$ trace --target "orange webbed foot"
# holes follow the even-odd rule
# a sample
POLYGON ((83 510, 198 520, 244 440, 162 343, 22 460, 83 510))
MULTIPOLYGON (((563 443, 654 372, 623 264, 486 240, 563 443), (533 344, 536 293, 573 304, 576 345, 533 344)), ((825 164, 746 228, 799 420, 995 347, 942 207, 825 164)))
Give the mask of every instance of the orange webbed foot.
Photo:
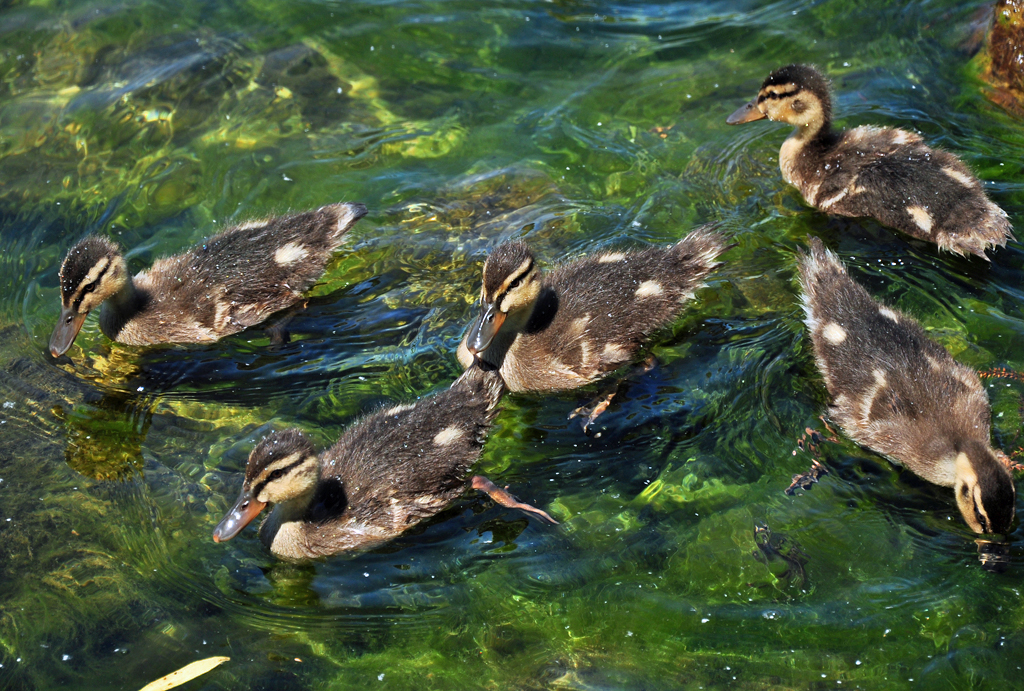
POLYGON ((558 525, 557 521, 544 511, 528 504, 520 502, 512 495, 504 489, 499 488, 490 480, 484 476, 476 475, 471 478, 472 489, 484 492, 500 505, 530 513, 551 524, 558 525))

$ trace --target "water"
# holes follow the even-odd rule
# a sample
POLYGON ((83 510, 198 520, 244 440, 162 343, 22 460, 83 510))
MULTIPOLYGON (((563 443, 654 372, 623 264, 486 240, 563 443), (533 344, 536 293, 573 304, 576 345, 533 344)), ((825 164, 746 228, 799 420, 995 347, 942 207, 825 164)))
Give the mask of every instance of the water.
MULTIPOLYGON (((846 441, 821 446, 830 473, 810 492, 791 498, 782 491, 812 460, 796 443, 827 404, 796 304, 795 253, 809 234, 824 238, 872 293, 914 315, 958 358, 974 367, 1024 367, 1024 254, 1014 242, 989 265, 944 254, 870 222, 832 219, 807 209, 777 171, 777 153, 787 129, 767 122, 729 129, 723 119, 752 96, 768 70, 794 60, 816 62, 834 77, 840 123, 909 126, 965 158, 1019 227, 1024 200, 1020 124, 989 103, 965 47, 979 3, 778 2, 774 3, 182 2, 10 2, 0 9, 0 632, 0 687, 130 690, 199 658, 225 654, 233 659, 188 688, 545 688, 600 689, 1001 687, 1020 678, 1024 647, 1022 529, 1015 530, 1007 573, 987 573, 949 490, 932 487, 846 441), (563 521, 551 528, 471 494, 392 544, 371 553, 302 565, 279 564, 264 551, 251 528, 228 544, 213 544, 210 530, 235 498, 248 450, 269 429, 298 424, 327 445, 362 411, 436 391, 457 376, 454 349, 472 313, 485 252, 507 237, 525 236, 547 262, 610 247, 672 242, 705 221, 720 221, 738 245, 683 317, 650 346, 660 366, 631 381, 588 438, 565 414, 598 391, 507 398, 477 469, 563 521), (370 207, 280 348, 255 329, 211 346, 142 349, 109 344, 90 317, 67 361, 53 362, 44 351, 58 310, 56 270, 66 248, 88 231, 108 232, 128 247, 133 271, 246 217, 356 200, 370 207)), ((1022 445, 1022 385, 992 379, 993 441, 1008 452, 1022 445)))

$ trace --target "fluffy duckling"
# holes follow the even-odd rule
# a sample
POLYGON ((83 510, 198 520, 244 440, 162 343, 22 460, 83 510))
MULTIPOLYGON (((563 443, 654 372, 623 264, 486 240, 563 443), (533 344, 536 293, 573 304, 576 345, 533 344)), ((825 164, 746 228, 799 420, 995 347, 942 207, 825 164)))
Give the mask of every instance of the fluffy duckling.
POLYGON ((522 241, 506 242, 495 249, 484 263, 480 314, 458 347, 458 360, 466 368, 479 359, 486 367, 497 368, 511 391, 548 391, 570 389, 588 384, 631 361, 647 336, 674 320, 710 271, 719 264, 715 259, 726 249, 723 237, 705 225, 671 247, 607 252, 569 262, 543 276, 529 247, 522 241))
POLYGON ((798 188, 808 204, 827 213, 855 217, 867 217, 958 254, 972 253, 986 259, 985 250, 991 246, 1004 246, 1013 236, 1007 214, 987 197, 978 178, 954 155, 925 145, 919 135, 899 129, 862 126, 846 131, 833 131, 831 101, 828 82, 814 67, 791 64, 773 71, 765 80, 756 99, 739 108, 727 120, 727 124, 739 124, 767 118, 797 126, 781 147, 779 162, 784 180, 798 188))
POLYGON ((833 400, 828 413, 856 443, 883 455, 936 485, 953 487, 957 503, 967 524, 978 533, 1008 533, 1015 512, 1015 486, 1001 455, 990 447, 990 411, 987 396, 975 371, 955 361, 943 347, 931 340, 912 318, 879 303, 849 277, 842 262, 813 237, 809 254, 802 257, 800 268, 804 309, 818 367, 833 400))
POLYGON ((269 435, 254 448, 249 457, 241 493, 234 506, 213 531, 216 543, 234 538, 268 503, 275 506, 260 528, 260 539, 274 555, 287 559, 309 559, 349 551, 370 549, 394 538, 417 523, 443 510, 470 486, 486 492, 502 505, 527 511, 553 524, 557 523, 546 512, 521 503, 482 476, 465 477, 478 457, 504 387, 499 375, 475 367, 464 373, 449 389, 415 403, 397 406, 368 415, 348 429, 332 447, 317 455, 311 442, 295 428, 269 435))
POLYGON ((70 249, 59 271, 62 305, 60 319, 50 339, 49 350, 55 358, 69 350, 90 311, 101 305, 100 328, 110 339, 130 345, 212 342, 264 321, 271 314, 294 304, 319 278, 350 227, 367 213, 364 204, 338 203, 302 213, 246 223, 226 229, 184 253, 158 260, 151 269, 129 278, 127 264, 118 245, 103 236, 90 235, 70 249))

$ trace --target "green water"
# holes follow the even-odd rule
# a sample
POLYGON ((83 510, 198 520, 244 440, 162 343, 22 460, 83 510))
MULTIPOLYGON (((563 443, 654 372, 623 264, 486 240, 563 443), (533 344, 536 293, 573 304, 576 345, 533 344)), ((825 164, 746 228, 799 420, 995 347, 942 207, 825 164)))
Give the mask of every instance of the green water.
MULTIPOLYGON (((949 490, 932 487, 850 443, 825 443, 819 454, 832 471, 811 492, 790 498, 782 491, 812 460, 796 443, 827 404, 796 306, 795 255, 808 235, 820 236, 872 293, 913 314, 958 358, 974 367, 1024 367, 1024 251, 1014 242, 990 264, 951 256, 870 222, 833 219, 807 209, 780 177, 776 156, 787 129, 767 122, 729 129, 723 119, 752 96, 768 70, 791 61, 816 62, 833 76, 840 123, 911 127, 964 158, 1023 232, 1024 126, 987 101, 967 44, 980 3, 934 2, 620 3, 558 2, 72 2, 0 1, 0 688, 135 689, 198 658, 226 654, 231 660, 187 689, 395 689, 1006 688, 1019 682, 1024 664, 1024 529, 1015 529, 1007 573, 986 573, 949 490), (565 415, 597 392, 507 398, 477 469, 563 521, 551 528, 469 493, 444 513, 379 551, 302 565, 276 563, 249 530, 228 544, 213 544, 210 531, 237 494, 248 450, 269 429, 298 424, 327 445, 362 411, 436 391, 457 376, 454 348, 470 318, 486 251, 508 237, 525 236, 548 263, 607 247, 672 242, 705 221, 720 221, 738 245, 682 318, 651 345, 659 367, 631 380, 589 438, 565 415), (245 218, 341 200, 363 201, 369 209, 280 348, 255 329, 211 346, 142 349, 109 344, 90 317, 67 361, 55 362, 44 351, 58 311, 57 268, 65 250, 89 230, 110 233, 128 247, 133 270, 245 218), (766 538, 781 556, 759 558, 766 538)), ((1022 446, 1022 384, 990 379, 994 444, 1009 451, 1022 446)))

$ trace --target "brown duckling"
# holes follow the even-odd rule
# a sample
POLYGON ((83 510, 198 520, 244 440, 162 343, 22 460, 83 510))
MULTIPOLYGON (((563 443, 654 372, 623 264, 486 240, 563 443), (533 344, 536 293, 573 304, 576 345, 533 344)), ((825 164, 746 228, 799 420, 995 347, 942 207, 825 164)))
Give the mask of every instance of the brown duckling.
POLYGON ((317 455, 311 442, 295 428, 267 436, 255 447, 249 456, 241 495, 213 532, 216 543, 234 538, 268 503, 275 506, 260 528, 260 539, 275 556, 288 559, 307 559, 349 551, 370 549, 394 538, 417 523, 443 510, 470 486, 490 494, 499 504, 527 511, 553 524, 558 523, 542 510, 520 503, 481 475, 467 479, 468 470, 480 455, 482 445, 503 391, 503 382, 495 372, 485 372, 476 366, 463 374, 449 389, 411 404, 400 405, 372 413, 350 427, 332 447, 317 455))
POLYGON ((716 258, 726 249, 724 238, 709 226, 700 227, 674 246, 624 251, 609 251, 563 264, 544 277, 529 247, 520 240, 499 245, 484 262, 480 314, 458 347, 458 359, 465 368, 477 360, 492 368, 498 368, 510 391, 547 391, 572 389, 589 383, 630 362, 649 335, 673 321, 717 262, 716 258))
POLYGON ((967 524, 977 533, 1007 533, 1015 513, 1015 486, 1001 454, 990 447, 990 406, 976 371, 954 360, 944 348, 927 337, 920 325, 910 317, 877 302, 849 277, 842 262, 816 238, 811 238, 810 253, 802 257, 800 271, 806 324, 811 334, 816 361, 832 399, 829 414, 856 443, 883 455, 936 485, 953 487, 957 503, 967 524))
POLYGON ((797 128, 781 147, 779 162, 784 180, 798 188, 808 204, 827 213, 855 217, 871 217, 883 224, 958 254, 972 253, 986 259, 985 250, 991 246, 1004 246, 1013 236, 1007 214, 990 200, 982 189, 982 184, 959 158, 945 151, 928 147, 919 135, 900 129, 863 126, 844 131, 832 129, 832 109, 828 82, 814 67, 803 65, 789 65, 773 71, 764 82, 756 99, 739 108, 727 120, 727 124, 740 124, 766 118, 791 124, 797 128))
POLYGON ((60 319, 50 339, 49 350, 55 358, 69 350, 90 311, 103 304, 99 324, 104 334, 115 341, 131 345, 210 342, 260 323, 273 313, 293 305, 317 281, 352 225, 366 214, 366 206, 356 203, 338 203, 303 213, 244 223, 227 229, 180 255, 159 259, 151 269, 130 277, 119 245, 102 236, 90 235, 70 249, 59 270, 62 305, 60 319))

